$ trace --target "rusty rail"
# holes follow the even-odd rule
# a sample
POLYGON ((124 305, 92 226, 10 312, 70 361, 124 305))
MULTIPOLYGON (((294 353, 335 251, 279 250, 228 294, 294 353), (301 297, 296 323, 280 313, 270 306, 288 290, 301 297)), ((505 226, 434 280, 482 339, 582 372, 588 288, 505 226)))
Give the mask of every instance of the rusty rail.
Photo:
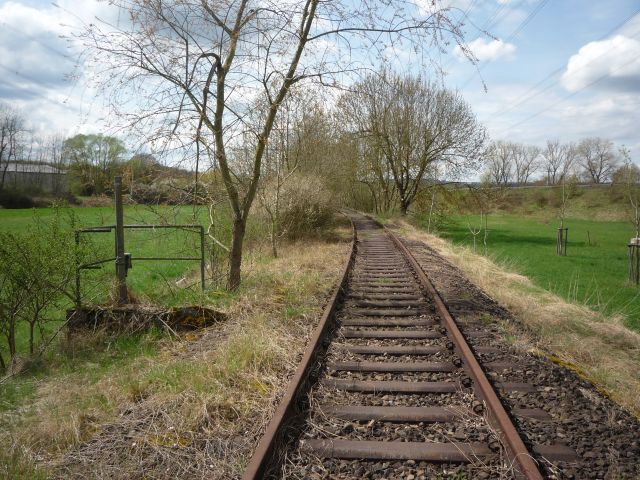
POLYGON ((264 479, 280 455, 280 449, 286 442, 285 437, 292 423, 302 398, 308 394, 311 384, 311 378, 313 367, 319 355, 325 350, 327 345, 323 344, 327 333, 331 328, 337 308, 352 266, 356 251, 357 233, 353 222, 351 222, 352 232, 351 250, 338 284, 328 302, 317 327, 307 346, 303 357, 290 382, 288 387, 264 433, 243 475, 243 480, 264 479))
MULTIPOLYGON (((300 421, 304 406, 304 399, 318 373, 317 360, 328 347, 328 340, 340 299, 355 259, 357 233, 352 219, 353 236, 351 254, 344 268, 341 279, 329 302, 290 384, 244 473, 243 480, 265 479, 278 465, 287 442, 286 435, 294 431, 293 439, 297 437, 296 422, 300 421)), ((395 233, 382 226, 386 234, 417 277, 419 286, 430 295, 443 322, 446 331, 467 373, 471 377, 476 395, 485 402, 490 425, 497 430, 509 458, 513 462, 517 475, 528 480, 542 480, 543 476, 472 351, 436 289, 415 258, 395 233)), ((334 440, 305 440, 308 446, 318 454, 343 458, 390 458, 423 459, 429 461, 462 461, 470 455, 485 455, 490 453, 486 446, 473 444, 440 445, 430 444, 428 448, 416 443, 371 442, 334 440)), ((356 391, 387 391, 402 392, 422 388, 429 392, 455 388, 456 384, 444 382, 372 382, 360 381, 349 387, 356 391)), ((423 371, 438 371, 450 369, 451 365, 426 362, 400 365, 381 362, 359 362, 357 369, 384 371, 400 368, 411 368, 423 371)), ((435 418, 445 421, 450 414, 439 409, 394 409, 396 416, 400 419, 435 418)), ((390 415, 389 410, 357 406, 350 409, 335 407, 335 414, 350 418, 360 415, 363 419, 390 415)), ((333 368, 353 370, 355 366, 346 364, 333 364, 333 368)), ((403 321, 395 319, 395 324, 401 325, 403 321)), ((402 354, 406 347, 397 347, 402 354)), ((382 331, 387 337, 391 332, 382 331)))
POLYGON ((439 294, 415 258, 395 233, 383 226, 384 229, 404 255, 416 273, 420 282, 433 298, 438 312, 445 322, 445 326, 453 342, 458 353, 464 360, 464 364, 468 373, 474 382, 474 389, 485 403, 489 413, 489 420, 493 427, 497 429, 512 459, 516 462, 518 470, 528 480, 544 480, 535 461, 528 450, 501 402, 465 339, 448 310, 439 294))

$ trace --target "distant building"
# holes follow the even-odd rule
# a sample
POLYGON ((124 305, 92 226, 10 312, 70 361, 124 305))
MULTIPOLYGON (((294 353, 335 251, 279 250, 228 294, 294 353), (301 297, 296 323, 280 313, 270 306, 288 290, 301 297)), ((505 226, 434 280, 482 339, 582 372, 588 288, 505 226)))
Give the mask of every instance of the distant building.
POLYGON ((7 163, 0 165, 0 180, 4 177, 4 182, 0 182, 4 188, 28 192, 54 193, 55 194, 66 193, 68 190, 67 176, 65 171, 45 163, 16 161, 7 163))

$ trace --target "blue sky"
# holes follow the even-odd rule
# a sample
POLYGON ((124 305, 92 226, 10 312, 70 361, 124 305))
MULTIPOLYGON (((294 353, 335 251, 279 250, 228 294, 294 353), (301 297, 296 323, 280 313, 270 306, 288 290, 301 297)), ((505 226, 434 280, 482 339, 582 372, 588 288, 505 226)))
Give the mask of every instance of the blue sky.
POLYGON ((480 64, 479 74, 468 62, 458 61, 451 63, 447 83, 451 87, 460 89, 495 139, 514 140, 541 145, 548 139, 557 137, 566 141, 575 141, 586 136, 603 136, 631 148, 637 161, 640 144, 637 127, 640 120, 640 2, 636 0, 589 1, 585 0, 516 0, 506 1, 455 1, 455 6, 465 10, 470 7, 468 14, 467 40, 472 44, 478 37, 480 64), (486 26, 488 21, 496 24, 489 30, 501 43, 484 36, 471 25, 486 26), (485 93, 481 77, 488 88, 485 93))
MULTIPOLYGON (((558 138, 565 141, 575 141, 587 136, 602 136, 629 147, 636 162, 640 161, 640 0, 441 0, 459 10, 455 13, 460 17, 466 12, 466 38, 479 60, 479 72, 451 46, 441 60, 447 72, 445 84, 462 92, 488 130, 493 139, 514 140, 543 146, 547 139, 558 138), (487 28, 495 38, 482 34, 481 28, 487 28)), ((61 132, 66 135, 105 129, 103 100, 92 86, 83 81, 82 68, 74 70, 76 54, 72 40, 61 38, 83 21, 110 14, 106 2, 59 0, 56 7, 47 1, 29 0, 0 0, 0 102, 12 104, 26 112, 33 128, 46 133, 61 132), (75 80, 67 78, 75 72, 81 77, 75 80)))

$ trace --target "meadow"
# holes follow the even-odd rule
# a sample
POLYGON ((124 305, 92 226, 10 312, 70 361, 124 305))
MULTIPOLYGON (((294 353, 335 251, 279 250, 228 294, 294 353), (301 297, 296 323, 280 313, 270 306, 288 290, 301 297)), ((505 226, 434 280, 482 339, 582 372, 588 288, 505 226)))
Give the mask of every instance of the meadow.
MULTIPOLYGON (((125 250, 133 256, 133 267, 128 273, 127 282, 131 297, 138 303, 166 306, 199 304, 204 296, 199 281, 199 260, 177 261, 155 261, 135 260, 136 257, 200 257, 200 234, 192 230, 172 229, 127 229, 125 233, 125 250)), ((124 224, 202 224, 206 230, 210 223, 208 210, 204 207, 191 207, 130 205, 124 208, 124 224)), ((112 304, 115 273, 114 261, 101 264, 101 269, 81 270, 82 302, 86 304, 112 304)), ((74 229, 115 224, 114 207, 63 207, 62 218, 70 239, 74 239, 74 229)), ((56 212, 51 208, 35 209, 0 209, 0 230, 26 235, 32 234, 31 228, 38 219, 47 222, 56 212)), ((208 265, 217 265, 217 270, 208 269, 206 273, 206 295, 225 296, 225 292, 218 292, 223 285, 225 253, 219 248, 212 248, 210 238, 205 238, 205 259, 208 265)), ((114 257, 114 231, 110 233, 81 234, 82 247, 86 253, 85 262, 91 262, 114 257)), ((230 224, 227 209, 220 209, 215 215, 215 227, 212 231, 220 242, 228 244, 231 236, 230 224)), ((50 321, 45 323, 43 332, 45 336, 56 330, 64 320, 66 309, 72 307, 72 302, 63 300, 49 315, 50 321)), ((249 223, 247 238, 249 243, 262 235, 261 226, 256 223, 249 223)), ((26 352, 27 339, 24 332, 18 331, 18 351, 26 352)), ((0 352, 5 352, 6 347, 2 342, 0 352)))
MULTIPOLYGON (((628 222, 569 218, 566 222, 568 234, 567 257, 562 257, 555 255, 555 248, 558 220, 538 215, 524 215, 497 213, 488 216, 487 255, 495 261, 530 278, 536 285, 555 293, 571 302, 584 304, 607 315, 623 315, 625 326, 640 332, 640 288, 628 283, 628 243, 634 232, 628 222)), ((473 238, 469 226, 477 229, 480 225, 479 215, 464 214, 450 216, 440 228, 439 235, 457 244, 473 247, 473 238)), ((478 253, 485 253, 481 233, 476 239, 478 253)), ((418 216, 416 220, 421 227, 426 228, 426 218, 418 216)))

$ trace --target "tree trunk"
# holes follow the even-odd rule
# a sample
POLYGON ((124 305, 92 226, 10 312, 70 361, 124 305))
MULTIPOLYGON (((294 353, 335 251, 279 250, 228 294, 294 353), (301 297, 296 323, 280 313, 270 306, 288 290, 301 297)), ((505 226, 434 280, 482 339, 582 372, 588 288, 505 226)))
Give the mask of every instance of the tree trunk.
POLYGON ((34 351, 34 334, 35 322, 31 323, 29 323, 29 345, 30 355, 33 355, 34 351))
POLYGON ((407 215, 407 211, 409 206, 409 202, 403 199, 401 199, 400 202, 400 214, 401 216, 405 216, 407 215))
POLYGON ((4 188, 6 174, 8 167, 8 161, 7 161, 2 171, 2 174, 0 178, 0 190, 3 190, 4 188))
POLYGON ((271 221, 271 230, 270 234, 271 240, 272 256, 275 258, 279 257, 278 256, 277 245, 277 228, 276 219, 272 218, 271 221))
POLYGON ((431 233, 431 224, 433 211, 435 199, 435 189, 432 194, 431 204, 430 207, 428 221, 428 233, 431 233))
POLYGON ((229 275, 227 289, 231 291, 235 290, 239 287, 241 279, 241 273, 242 253, 243 243, 246 227, 246 218, 242 217, 238 218, 236 217, 233 222, 232 239, 231 248, 229 254, 229 275))
POLYGON ((487 246, 488 228, 488 224, 487 226, 488 220, 488 214, 484 214, 484 234, 483 238, 484 254, 487 255, 487 246))
POLYGON ((6 364, 4 358, 0 351, 0 368, 3 372, 6 371, 6 364))
POLYGON ((7 336, 10 358, 12 362, 15 360, 17 353, 16 347, 15 328, 15 319, 10 319, 9 321, 8 332, 7 336))

